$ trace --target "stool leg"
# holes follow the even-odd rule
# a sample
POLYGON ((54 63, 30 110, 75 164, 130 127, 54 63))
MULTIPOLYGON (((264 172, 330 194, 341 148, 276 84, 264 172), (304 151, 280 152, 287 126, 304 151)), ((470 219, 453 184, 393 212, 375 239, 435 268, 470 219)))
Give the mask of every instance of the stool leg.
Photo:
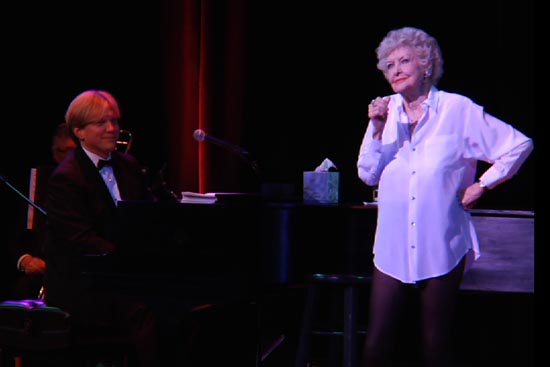
POLYGON ((307 295, 305 304, 303 317, 297 353, 295 363, 295 367, 306 367, 308 361, 310 346, 310 339, 312 327, 313 311, 313 307, 315 300, 317 296, 317 285, 313 284, 310 284, 307 291, 307 295))
POLYGON ((13 354, 5 349, 0 347, 0 367, 12 367, 16 366, 16 362, 19 357, 13 356, 13 354))
POLYGON ((356 311, 357 301, 354 285, 347 285, 344 290, 344 329, 343 352, 343 367, 356 367, 356 337, 357 333, 356 326, 356 311))

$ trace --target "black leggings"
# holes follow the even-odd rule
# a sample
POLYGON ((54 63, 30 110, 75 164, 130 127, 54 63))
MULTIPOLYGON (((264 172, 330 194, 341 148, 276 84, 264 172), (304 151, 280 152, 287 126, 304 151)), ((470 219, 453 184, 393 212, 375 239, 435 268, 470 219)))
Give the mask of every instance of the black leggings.
POLYGON ((455 268, 445 275, 424 280, 414 285, 404 283, 381 272, 374 267, 370 297, 369 316, 367 328, 367 336, 364 347, 361 367, 371 367, 384 366, 388 361, 389 354, 392 350, 401 316, 406 311, 407 303, 407 295, 413 286, 419 291, 422 326, 422 340, 424 361, 427 367, 436 367, 447 366, 450 361, 450 347, 455 304, 464 269, 465 259, 464 257, 455 268))

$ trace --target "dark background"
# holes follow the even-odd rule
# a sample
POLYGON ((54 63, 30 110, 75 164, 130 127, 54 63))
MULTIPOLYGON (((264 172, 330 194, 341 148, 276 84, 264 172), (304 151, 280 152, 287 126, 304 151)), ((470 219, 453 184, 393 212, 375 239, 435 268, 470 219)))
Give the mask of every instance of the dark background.
MULTIPOLYGON (((376 66, 375 47, 391 28, 416 25, 438 38, 443 52, 445 73, 439 85, 441 89, 466 95, 485 107, 488 112, 512 124, 530 137, 535 137, 534 60, 534 5, 530 2, 508 4, 504 2, 460 2, 439 9, 438 2, 424 2, 419 6, 409 3, 340 2, 322 5, 317 2, 250 2, 245 6, 247 25, 243 138, 241 144, 257 157, 265 181, 290 183, 300 189, 303 171, 312 170, 327 157, 341 170, 341 201, 358 202, 371 199, 371 190, 357 178, 355 166, 359 146, 365 129, 367 104, 374 97, 392 92, 376 66)), ((100 88, 109 90, 119 99, 123 114, 122 127, 132 130, 135 138, 132 152, 145 164, 156 170, 169 160, 167 145, 170 121, 166 109, 168 86, 177 82, 166 73, 172 47, 166 24, 172 1, 165 0, 151 4, 92 3, 70 5, 30 4, 10 5, 3 12, 3 143, 0 158, 0 174, 26 189, 26 176, 29 167, 50 161, 50 137, 55 125, 63 121, 65 111, 72 98, 85 89, 100 88)), ((534 152, 516 178, 495 189, 480 201, 479 208, 534 210, 534 152)), ((236 174, 254 176, 247 166, 236 174)), ((14 195, 1 189, 2 200, 14 195)), ((175 193, 188 188, 174 186, 175 193)))
MULTIPOLYGON (((367 106, 372 97, 391 93, 390 87, 376 67, 375 48, 390 29, 405 26, 415 26, 424 29, 438 39, 445 61, 444 74, 438 88, 466 95, 485 107, 488 112, 512 124, 534 139, 534 8, 527 1, 508 5, 503 2, 454 2, 442 9, 437 2, 408 3, 364 2, 360 5, 345 2, 338 5, 291 7, 283 5, 263 10, 263 16, 257 17, 261 31, 255 48, 251 91, 263 91, 252 95, 252 105, 256 113, 247 128, 251 133, 250 146, 267 154, 269 163, 275 165, 278 174, 293 174, 296 181, 303 170, 312 170, 327 156, 341 169, 342 199, 351 201, 370 197, 370 190, 358 180, 355 166, 358 149, 364 132, 367 106), (268 28, 272 33, 266 37, 268 28)), ((534 152, 517 177, 494 190, 479 202, 479 207, 506 209, 534 209, 534 152)))

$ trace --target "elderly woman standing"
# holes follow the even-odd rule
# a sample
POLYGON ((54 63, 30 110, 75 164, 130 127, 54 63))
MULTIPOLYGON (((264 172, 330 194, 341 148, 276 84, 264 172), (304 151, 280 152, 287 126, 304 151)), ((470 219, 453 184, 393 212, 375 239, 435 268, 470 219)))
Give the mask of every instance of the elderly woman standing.
POLYGON ((479 256, 478 240, 469 211, 480 197, 491 189, 515 175, 534 147, 532 140, 508 124, 488 114, 481 106, 464 96, 439 90, 435 87, 443 74, 443 61, 438 41, 422 30, 410 27, 390 31, 377 48, 378 69, 382 71, 395 94, 374 99, 368 109, 369 123, 361 145, 357 164, 359 178, 368 185, 378 185, 378 220, 373 251, 374 259, 373 281, 370 298, 368 331, 362 362, 365 367, 384 365, 394 342, 400 316, 406 308, 405 296, 411 288, 419 291, 422 329, 423 355, 427 366, 446 366, 450 359, 450 340, 454 305, 464 270, 479 256), (477 161, 487 161, 491 166, 476 179, 477 161))

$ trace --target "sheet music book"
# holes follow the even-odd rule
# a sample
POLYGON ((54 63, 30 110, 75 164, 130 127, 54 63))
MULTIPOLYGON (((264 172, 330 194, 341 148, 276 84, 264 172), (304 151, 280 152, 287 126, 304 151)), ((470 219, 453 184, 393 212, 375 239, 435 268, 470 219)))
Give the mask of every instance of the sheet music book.
POLYGON ((215 193, 206 193, 204 194, 186 191, 182 192, 182 198, 180 199, 180 203, 191 203, 208 204, 212 204, 216 202, 217 198, 215 193))

